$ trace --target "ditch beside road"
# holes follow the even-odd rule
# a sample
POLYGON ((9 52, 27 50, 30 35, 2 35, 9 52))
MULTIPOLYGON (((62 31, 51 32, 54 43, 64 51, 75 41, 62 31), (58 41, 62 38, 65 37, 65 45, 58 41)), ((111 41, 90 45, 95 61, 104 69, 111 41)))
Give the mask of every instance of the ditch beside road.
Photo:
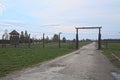
MULTIPOLYGON (((32 67, 16 72, 10 74, 5 77, 0 79, 1 80, 115 80, 116 74, 119 73, 119 70, 112 65, 106 57, 102 54, 101 53, 96 47, 96 43, 94 42, 92 43, 87 45, 74 52, 61 57, 59 57, 53 60, 44 62, 40 65, 39 65, 32 67)), ((118 80, 120 80, 119 76, 117 76, 118 78, 118 80)))

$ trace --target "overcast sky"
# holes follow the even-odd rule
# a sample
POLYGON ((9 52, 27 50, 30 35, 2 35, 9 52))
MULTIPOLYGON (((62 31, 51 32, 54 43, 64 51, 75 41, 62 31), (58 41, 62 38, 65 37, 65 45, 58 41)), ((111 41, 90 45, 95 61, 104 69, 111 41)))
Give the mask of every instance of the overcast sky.
MULTIPOLYGON (((3 34, 5 29, 9 30, 7 31, 9 32, 13 30, 14 29, 18 31, 18 32, 26 30, 34 37, 41 38, 43 33, 51 37, 52 35, 56 33, 57 34, 60 32, 62 32, 61 36, 63 37, 64 36, 68 38, 68 39, 72 39, 75 38, 75 27, 82 26, 102 26, 102 38, 120 38, 120 0, 0 0, 0 34, 3 34)), ((80 39, 85 38, 97 39, 98 30, 79 30, 79 37, 80 39)))

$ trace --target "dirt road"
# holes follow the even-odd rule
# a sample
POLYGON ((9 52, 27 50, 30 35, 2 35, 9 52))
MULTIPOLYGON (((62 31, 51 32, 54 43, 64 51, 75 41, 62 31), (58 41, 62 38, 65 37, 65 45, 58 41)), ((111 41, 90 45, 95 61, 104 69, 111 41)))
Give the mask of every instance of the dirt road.
POLYGON ((96 49, 95 43, 93 43, 83 47, 77 51, 74 52, 70 54, 60 57, 57 58, 53 60, 45 62, 40 65, 37 65, 37 66, 25 69, 24 70, 13 73, 2 79, 3 80, 114 80, 114 79, 110 73, 116 70, 111 64, 105 56, 100 53, 101 52, 96 49))

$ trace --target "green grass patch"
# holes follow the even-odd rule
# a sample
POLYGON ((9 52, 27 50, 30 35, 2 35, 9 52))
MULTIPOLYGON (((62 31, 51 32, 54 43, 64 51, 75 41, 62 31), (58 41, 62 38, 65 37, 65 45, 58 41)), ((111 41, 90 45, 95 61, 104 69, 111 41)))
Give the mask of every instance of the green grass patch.
MULTIPOLYGON (((42 45, 40 45, 36 44, 31 46, 31 48, 22 47, 16 48, 12 47, 11 49, 11 47, 5 48, 0 48, 0 77, 4 76, 9 73, 16 70, 20 70, 20 69, 28 67, 42 62, 45 61, 53 59, 59 56, 61 56, 69 53, 75 50, 75 44, 73 43, 68 44, 64 43, 61 43, 61 48, 58 48, 58 43, 49 43, 45 45, 45 48, 42 48, 42 45)), ((89 43, 81 43, 80 47, 81 46, 88 44, 89 43)))
MULTIPOLYGON (((107 43, 107 45, 106 49, 103 49, 103 54, 107 56, 110 61, 117 67, 120 68, 120 61, 113 56, 112 54, 114 54, 118 57, 120 58, 120 43, 107 43)), ((106 46, 106 44, 102 44, 105 46, 106 46)))

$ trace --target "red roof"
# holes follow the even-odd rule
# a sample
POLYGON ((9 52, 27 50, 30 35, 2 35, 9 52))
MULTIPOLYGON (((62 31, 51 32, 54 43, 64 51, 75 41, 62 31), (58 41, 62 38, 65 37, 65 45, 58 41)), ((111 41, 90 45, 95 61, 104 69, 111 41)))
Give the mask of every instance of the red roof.
POLYGON ((14 30, 10 33, 8 34, 12 35, 19 35, 19 33, 15 30, 14 30))

